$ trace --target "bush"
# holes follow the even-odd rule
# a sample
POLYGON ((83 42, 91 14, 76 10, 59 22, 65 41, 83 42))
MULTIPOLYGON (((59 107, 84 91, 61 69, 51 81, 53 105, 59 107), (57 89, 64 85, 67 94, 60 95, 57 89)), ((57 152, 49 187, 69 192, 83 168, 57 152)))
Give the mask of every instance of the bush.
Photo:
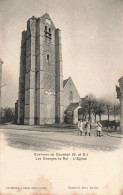
POLYGON ((2 117, 1 121, 2 123, 13 122, 14 120, 14 116, 12 110, 9 108, 5 108, 4 111, 4 115, 2 117))

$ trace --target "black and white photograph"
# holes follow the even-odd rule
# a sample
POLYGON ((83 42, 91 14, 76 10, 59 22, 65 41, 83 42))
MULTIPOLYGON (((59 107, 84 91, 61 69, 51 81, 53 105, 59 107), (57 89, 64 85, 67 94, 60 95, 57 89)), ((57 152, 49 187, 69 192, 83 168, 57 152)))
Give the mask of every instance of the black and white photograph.
POLYGON ((123 86, 123 0, 11 0, 0 0, 0 195, 111 195, 123 195, 123 86))

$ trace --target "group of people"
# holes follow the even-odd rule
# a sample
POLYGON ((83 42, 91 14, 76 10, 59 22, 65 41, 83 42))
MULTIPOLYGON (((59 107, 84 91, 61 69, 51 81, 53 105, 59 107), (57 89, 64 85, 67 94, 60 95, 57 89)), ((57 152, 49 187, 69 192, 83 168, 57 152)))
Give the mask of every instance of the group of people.
MULTIPOLYGON (((82 136, 82 135, 85 128, 85 135, 89 135, 90 137, 91 133, 91 122, 90 121, 86 122, 86 123, 85 125, 81 119, 79 122, 78 120, 78 135, 82 136)), ((96 124, 96 126, 97 136, 101 137, 102 126, 100 122, 98 121, 96 124)))

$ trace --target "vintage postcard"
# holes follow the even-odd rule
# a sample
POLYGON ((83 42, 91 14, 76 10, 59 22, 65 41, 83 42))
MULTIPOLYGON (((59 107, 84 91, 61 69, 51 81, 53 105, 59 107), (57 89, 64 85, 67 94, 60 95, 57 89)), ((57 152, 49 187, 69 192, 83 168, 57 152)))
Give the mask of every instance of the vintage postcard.
POLYGON ((111 195, 123 195, 123 0, 116 0, 23 0, 0 0, 0 91, 0 195, 111 195))

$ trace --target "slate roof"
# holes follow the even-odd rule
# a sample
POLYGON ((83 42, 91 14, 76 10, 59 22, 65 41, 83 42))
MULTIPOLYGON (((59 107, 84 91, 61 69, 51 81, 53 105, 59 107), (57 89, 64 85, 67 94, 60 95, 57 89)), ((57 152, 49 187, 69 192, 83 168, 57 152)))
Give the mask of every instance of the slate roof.
POLYGON ((72 103, 67 107, 66 111, 74 111, 79 105, 78 101, 77 103, 72 103))
POLYGON ((123 79, 123 75, 118 81, 118 82, 122 80, 123 79))
POLYGON ((63 88, 65 86, 69 78, 65 80, 63 80, 63 88))
POLYGON ((56 28, 53 22, 48 13, 46 13, 39 18, 41 19, 45 18, 49 19, 54 27, 55 28, 56 28))
POLYGON ((34 20, 38 19, 34 16, 32 16, 31 19, 36 19, 34 20))

